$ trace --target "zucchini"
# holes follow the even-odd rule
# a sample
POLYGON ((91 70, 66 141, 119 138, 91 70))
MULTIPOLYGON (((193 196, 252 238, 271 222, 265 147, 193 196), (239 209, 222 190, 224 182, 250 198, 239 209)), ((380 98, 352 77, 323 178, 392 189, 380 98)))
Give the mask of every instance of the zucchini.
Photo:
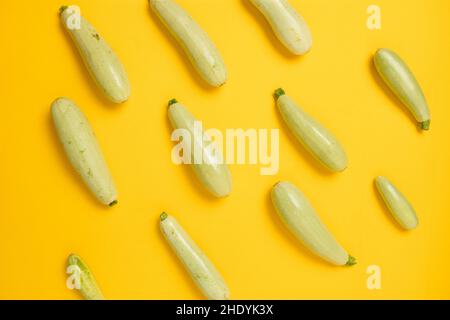
POLYGON ((80 16, 80 29, 69 27, 68 20, 71 16, 70 7, 64 6, 60 10, 60 16, 64 26, 71 36, 85 64, 94 80, 108 98, 115 103, 122 103, 128 100, 131 91, 129 81, 125 70, 122 64, 116 55, 105 41, 89 22, 80 16))
POLYGON ((203 294, 210 300, 229 300, 229 289, 221 276, 217 270, 211 262, 180 225, 174 217, 170 216, 166 213, 160 215, 160 228, 165 238, 196 284, 203 294))
POLYGON ((104 300, 104 297, 92 273, 86 264, 82 260, 79 256, 73 254, 68 257, 67 262, 67 267, 77 267, 79 272, 76 274, 80 276, 80 288, 79 290, 82 296, 87 300, 104 300))
POLYGON ((278 38, 290 52, 296 55, 303 55, 310 51, 312 46, 312 36, 309 28, 303 17, 291 6, 287 0, 250 0, 254 5, 265 17, 271 26, 274 32, 278 38))
POLYGON ((413 207, 408 200, 396 187, 393 183, 386 178, 380 176, 375 179, 376 187, 386 205, 394 218, 403 229, 407 230, 411 230, 416 229, 419 223, 416 212, 413 207))
POLYGON ((337 139, 328 130, 302 110, 290 97, 286 95, 282 88, 275 91, 275 97, 280 112, 287 125, 299 142, 321 163, 330 170, 334 172, 342 172, 348 167, 348 159, 345 151, 337 139))
POLYGON ((287 182, 280 182, 273 187, 271 194, 273 204, 280 218, 286 226, 304 246, 321 258, 330 263, 339 266, 350 266, 356 264, 356 259, 348 254, 334 238, 320 219, 304 194, 292 184, 287 182))
POLYGON ((111 176, 93 131, 87 119, 74 102, 66 98, 59 98, 53 102, 51 109, 53 120, 60 140, 72 165, 81 176, 86 185, 101 203, 111 206, 117 204, 117 192, 111 176))
POLYGON ((227 166, 224 162, 222 155, 214 152, 208 146, 213 142, 205 141, 203 132, 195 132, 195 122, 199 123, 189 111, 175 99, 169 101, 169 108, 168 113, 173 129, 182 129, 187 130, 191 137, 190 156, 190 163, 196 175, 201 182, 210 193, 219 198, 228 196, 232 190, 232 182, 231 175, 227 166), (198 147, 202 155, 202 161, 195 160, 195 151, 198 147))
POLYGON ((414 75, 405 62, 394 52, 388 49, 379 49, 374 56, 374 62, 376 69, 384 81, 399 99, 409 110, 413 115, 419 124, 422 130, 429 130, 431 120, 429 108, 425 97, 421 87, 414 75))
POLYGON ((181 46, 196 69, 203 79, 210 85, 216 87, 222 86, 227 81, 227 71, 223 60, 219 52, 204 30, 200 27, 184 9, 172 0, 149 0, 150 6, 163 23, 169 30, 173 36, 181 46))

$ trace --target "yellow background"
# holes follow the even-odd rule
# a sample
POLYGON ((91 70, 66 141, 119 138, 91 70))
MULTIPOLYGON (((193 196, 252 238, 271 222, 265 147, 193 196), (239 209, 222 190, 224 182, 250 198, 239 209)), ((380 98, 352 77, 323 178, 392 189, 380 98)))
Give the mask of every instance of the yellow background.
POLYGON ((0 299, 74 299, 80 297, 66 288, 65 260, 71 252, 79 254, 92 269, 107 299, 198 299, 202 297, 167 246, 158 229, 158 215, 164 210, 174 215, 218 267, 229 285, 233 299, 427 298, 450 298, 450 207, 448 183, 450 179, 450 89, 449 0, 394 1, 390 0, 290 0, 310 24, 314 39, 314 48, 306 57, 292 57, 277 41, 264 19, 246 0, 178 0, 210 35, 222 53, 229 70, 229 82, 221 89, 208 89, 195 73, 182 52, 150 11, 146 0, 79 0, 75 3, 115 50, 127 69, 132 86, 132 97, 126 104, 117 106, 108 103, 93 84, 57 15, 61 1, 0 1, 1 48, 0 53, 2 121, 0 128, 0 299), (172 164, 170 154, 172 147, 166 104, 173 97, 181 101, 209 128, 280 128, 281 166, 278 176, 260 176, 258 166, 231 166, 234 188, 231 197, 223 200, 211 199, 193 178, 190 169, 172 164), (120 192, 119 205, 111 210, 97 204, 70 166, 56 137, 49 111, 51 101, 60 96, 70 97, 83 109, 94 127, 120 192), (304 191, 336 237, 359 262, 351 269, 330 266, 307 253, 284 228, 276 217, 269 200, 270 187, 280 180, 290 180, 304 191), (280 85, 312 115, 332 130, 345 146, 351 162, 346 173, 335 175, 326 173, 299 147, 280 120, 271 93, 280 85), (388 47, 396 51, 408 62, 420 81, 429 101, 433 117, 430 133, 419 133, 407 112, 380 83, 370 63, 372 54, 378 47, 388 47), (393 222, 375 193, 372 179, 379 174, 389 176, 411 200, 420 216, 420 228, 410 233, 402 232, 393 222), (382 8, 382 30, 372 32, 366 28, 367 7, 374 3, 382 8), (382 290, 368 291, 366 268, 374 264, 382 268, 382 290))

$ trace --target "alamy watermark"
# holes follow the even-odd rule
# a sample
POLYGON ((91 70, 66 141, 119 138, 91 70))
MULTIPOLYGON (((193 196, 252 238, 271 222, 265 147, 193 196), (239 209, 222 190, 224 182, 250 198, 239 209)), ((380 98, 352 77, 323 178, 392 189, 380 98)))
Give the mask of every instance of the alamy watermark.
POLYGON ((73 290, 80 290, 81 288, 81 270, 78 265, 71 265, 67 267, 66 272, 69 275, 66 281, 66 285, 68 289, 73 290))
POLYGON ((381 285, 381 267, 377 265, 371 265, 367 267, 367 269, 366 273, 369 275, 366 283, 368 290, 381 290, 382 286, 381 285))
POLYGON ((195 121, 193 130, 179 129, 174 130, 171 137, 172 141, 179 143, 172 150, 172 159, 173 163, 178 165, 185 164, 227 164, 232 165, 236 164, 241 165, 248 164, 261 166, 260 175, 276 175, 279 170, 279 129, 226 129, 225 134, 221 131, 217 129, 213 129, 203 130, 203 126, 201 121, 195 121))
POLYGON ((62 7, 61 9, 61 13, 64 12, 67 16, 66 20, 65 18, 65 23, 68 29, 71 30, 80 30, 81 28, 81 8, 75 5, 70 5, 72 6, 62 7))
POLYGON ((375 5, 371 5, 367 8, 367 12, 368 16, 366 25, 369 30, 380 30, 382 25, 381 24, 381 9, 379 6, 375 5))

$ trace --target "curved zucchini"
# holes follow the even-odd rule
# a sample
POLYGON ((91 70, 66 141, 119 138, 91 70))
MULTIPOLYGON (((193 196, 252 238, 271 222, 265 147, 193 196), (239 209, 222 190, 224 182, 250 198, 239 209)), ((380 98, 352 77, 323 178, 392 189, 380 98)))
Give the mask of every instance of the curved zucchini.
POLYGON ((340 266, 348 265, 349 266, 356 264, 356 260, 345 251, 333 237, 317 215, 314 209, 302 192, 289 182, 281 182, 274 186, 271 193, 272 201, 277 212, 284 223, 287 227, 307 248, 320 257, 332 264, 340 266))
POLYGON ((129 99, 130 93, 130 86, 126 71, 116 55, 109 46, 89 22, 80 16, 80 29, 69 27, 68 21, 71 17, 70 7, 63 6, 60 10, 60 16, 64 26, 68 30, 82 57, 84 62, 95 81, 108 98, 115 103, 122 103, 129 99))
POLYGON ((160 217, 160 228, 165 238, 196 284, 205 296, 210 300, 229 300, 229 289, 219 273, 212 263, 179 224, 176 219, 163 212, 160 217))
POLYGON ((267 19, 276 35, 283 44, 295 55, 303 55, 310 51, 312 46, 312 36, 309 27, 301 15, 289 4, 287 0, 251 0, 251 1, 267 19))
POLYGON ((79 271, 80 281, 80 287, 79 291, 86 300, 104 300, 104 297, 100 289, 97 284, 95 279, 92 273, 86 264, 82 260, 79 256, 73 254, 68 257, 67 264, 68 267, 74 266, 78 267, 79 271))
POLYGON ((53 102, 51 109, 53 120, 60 140, 72 165, 81 176, 88 187, 101 203, 111 206, 117 204, 117 193, 111 176, 104 159, 94 133, 87 119, 74 102, 66 98, 59 98, 53 102))
POLYGON ((429 130, 431 121, 429 108, 427 102, 420 85, 406 63, 394 52, 388 49, 379 49, 374 56, 374 62, 377 70, 381 77, 388 86, 413 115, 420 125, 422 130, 429 130))
POLYGON ((199 121, 183 106, 174 99, 169 102, 169 108, 168 113, 170 121, 174 129, 184 129, 189 132, 191 139, 191 165, 198 178, 205 187, 216 197, 226 197, 232 192, 232 182, 231 175, 227 166, 224 162, 222 155, 215 153, 208 147, 212 142, 204 141, 203 132, 199 133, 195 133, 195 122, 199 121), (201 163, 197 163, 200 161, 195 161, 195 149, 200 149, 203 157, 201 163))
POLYGON ((378 191, 382 197, 386 205, 393 216, 400 226, 406 230, 411 230, 417 227, 419 222, 416 213, 414 209, 410 203, 404 195, 386 178, 381 176, 376 178, 375 183, 378 191))
POLYGON ((227 71, 223 60, 219 52, 206 33, 192 18, 185 10, 172 0, 149 0, 150 5, 153 10, 160 19, 169 30, 174 38, 178 41, 194 66, 198 72, 207 83, 215 87, 220 87, 227 81, 227 71))
POLYGON ((342 172, 347 168, 348 162, 347 156, 345 151, 337 139, 325 128, 307 114, 289 97, 285 93, 281 88, 275 91, 275 97, 277 100, 277 104, 280 112, 287 125, 294 135, 314 157, 330 170, 334 172, 342 172))

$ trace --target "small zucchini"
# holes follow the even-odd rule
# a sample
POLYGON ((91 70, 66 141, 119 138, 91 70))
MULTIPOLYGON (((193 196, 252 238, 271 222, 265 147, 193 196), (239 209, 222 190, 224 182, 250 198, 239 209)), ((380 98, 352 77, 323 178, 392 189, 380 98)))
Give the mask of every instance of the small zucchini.
POLYGON ((176 219, 164 212, 160 217, 160 228, 165 238, 196 284, 207 299, 212 300, 229 300, 229 289, 221 276, 217 270, 211 262, 180 225, 176 219))
POLYGON ((214 152, 208 146, 213 142, 205 141, 203 132, 195 132, 195 124, 198 120, 182 105, 174 99, 169 102, 169 108, 168 113, 173 129, 185 129, 190 135, 191 140, 190 153, 190 163, 197 177, 210 193, 217 197, 226 197, 232 192, 232 182, 231 175, 227 166, 224 162, 222 155, 214 152), (202 156, 202 161, 195 160, 195 150, 199 148, 202 156))
POLYGON ((182 47, 197 71, 206 82, 212 86, 219 87, 223 85, 227 79, 227 71, 223 59, 215 46, 206 33, 192 18, 185 10, 172 0, 149 0, 150 6, 163 23, 182 47))
POLYGON ((106 205, 112 206, 117 204, 117 194, 115 186, 102 154, 94 133, 87 119, 74 102, 66 98, 59 98, 53 102, 51 109, 53 120, 60 140, 72 165, 81 176, 85 183, 100 202, 106 205))
POLYGON ((429 108, 425 97, 420 85, 412 72, 404 61, 394 52, 388 49, 379 49, 374 56, 374 63, 377 70, 381 77, 388 86, 413 115, 418 122, 422 130, 429 130, 431 121, 429 108))
POLYGON ((73 254, 68 257, 67 264, 68 267, 77 267, 78 271, 76 271, 76 275, 80 277, 79 280, 80 287, 79 291, 86 300, 104 300, 104 297, 92 273, 86 264, 82 260, 79 256, 73 254))
POLYGON ((334 172, 342 172, 347 168, 348 162, 347 156, 345 151, 337 139, 324 127, 303 111, 290 97, 286 95, 282 88, 275 91, 275 97, 280 112, 287 125, 294 135, 314 157, 330 170, 334 172))
POLYGON ((295 55, 303 55, 310 51, 312 46, 312 36, 309 27, 301 15, 291 6, 287 0, 250 0, 254 5, 266 18, 270 24, 274 32, 281 42, 295 55))
POLYGON ((64 26, 68 30, 80 53, 87 68, 97 84, 109 99, 115 103, 122 103, 129 99, 130 93, 130 84, 125 70, 122 64, 116 55, 105 41, 88 21, 80 16, 80 28, 69 27, 70 25, 68 22, 73 14, 68 6, 63 6, 60 10, 60 16, 64 26))
POLYGON ((356 259, 349 255, 334 238, 320 219, 304 194, 292 184, 287 182, 280 182, 274 186, 271 193, 272 201, 277 212, 284 223, 291 232, 311 251, 329 263, 339 266, 350 266, 356 264, 356 259))
POLYGON ((414 209, 406 197, 397 189, 395 185, 390 182, 387 178, 379 176, 375 180, 375 182, 377 189, 389 210, 394 218, 403 229, 407 230, 411 230, 417 228, 419 222, 416 213, 414 209))

